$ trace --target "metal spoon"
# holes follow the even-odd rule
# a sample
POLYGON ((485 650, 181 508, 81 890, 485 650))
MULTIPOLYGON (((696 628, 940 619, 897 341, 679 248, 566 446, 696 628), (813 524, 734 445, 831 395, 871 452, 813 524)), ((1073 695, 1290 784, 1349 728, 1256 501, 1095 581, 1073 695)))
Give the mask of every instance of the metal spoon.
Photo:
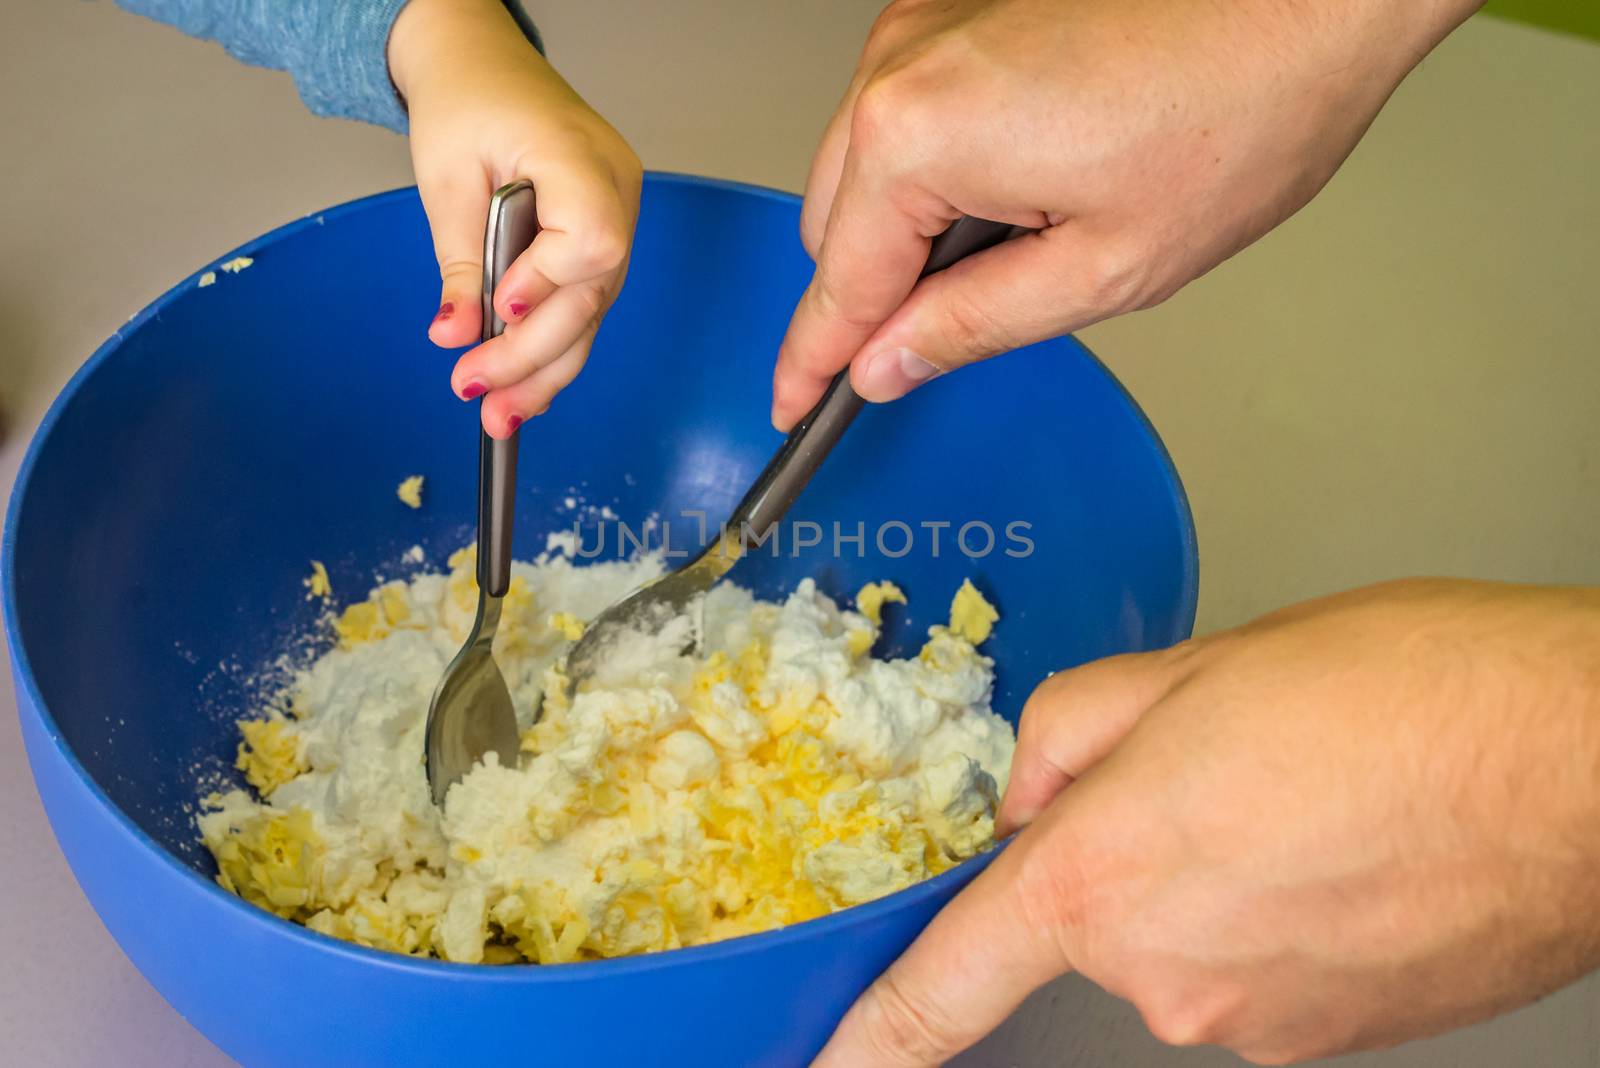
MULTIPOLYGON (((492 649, 510 579, 518 435, 501 440, 492 439, 480 426, 480 466, 477 571, 479 597, 474 624, 463 648, 448 666, 432 698, 426 728, 426 770, 435 804, 442 806, 449 789, 489 752, 495 752, 503 766, 516 766, 520 752, 520 734, 508 687, 493 657, 492 649)), ((486 341, 502 333, 506 326, 493 309, 493 294, 506 269, 532 242, 539 229, 533 185, 525 179, 502 187, 490 199, 485 236, 482 339, 486 341)))
MULTIPOLYGON (((848 367, 836 376, 817 405, 797 424, 733 512, 718 539, 683 566, 647 584, 605 610, 591 622, 567 656, 564 672, 569 692, 593 674, 597 661, 620 634, 654 631, 685 611, 733 568, 746 549, 748 535, 762 541, 796 499, 865 404, 850 384, 848 367)), ((934 239, 921 277, 927 277, 968 256, 998 244, 1014 233, 1011 225, 964 215, 934 239)))

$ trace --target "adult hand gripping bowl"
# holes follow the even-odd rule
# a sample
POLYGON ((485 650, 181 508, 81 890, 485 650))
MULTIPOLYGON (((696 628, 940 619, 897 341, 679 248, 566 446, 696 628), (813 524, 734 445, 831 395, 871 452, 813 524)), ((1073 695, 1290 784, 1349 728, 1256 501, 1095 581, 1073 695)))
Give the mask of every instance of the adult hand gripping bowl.
MULTIPOLYGON (((237 730, 288 633, 313 634, 321 604, 302 597, 308 560, 324 560, 336 595, 357 599, 418 543, 435 563, 468 539, 475 498, 476 410, 450 395, 421 317, 371 317, 369 308, 428 308, 437 280, 425 218, 414 189, 364 199, 299 220, 218 258, 254 262, 200 287, 201 268, 132 319, 89 360, 47 413, 23 464, 6 517, 0 576, 23 735, 36 783, 60 845, 92 906, 133 963, 184 1017, 244 1066, 500 1062, 508 1020, 536 1019, 531 1050, 541 1061, 639 1065, 805 1065, 850 1003, 993 854, 871 903, 772 932, 644 956, 549 966, 473 966, 388 954, 335 940, 266 913, 222 889, 195 832, 193 804, 202 782, 231 774, 237 730), (395 482, 420 473, 430 490, 419 512, 395 501, 395 482)), ((1027 694, 1048 672, 1106 655, 1167 646, 1190 633, 1198 574, 1190 513, 1165 449, 1132 400, 1082 345, 1065 338, 980 364, 861 415, 789 512, 776 553, 767 545, 741 562, 741 584, 770 599, 810 576, 837 598, 872 580, 891 580, 911 594, 909 612, 891 616, 879 649, 897 657, 914 651, 951 591, 969 576, 1000 611, 993 707, 1014 721, 1027 694)), ((648 177, 628 285, 602 328, 587 372, 527 428, 515 553, 528 559, 577 517, 563 502, 580 497, 639 525, 653 514, 672 554, 693 549, 698 516, 728 516, 777 444, 767 417, 772 354, 812 268, 797 239, 798 201, 787 193, 659 173, 648 177)))

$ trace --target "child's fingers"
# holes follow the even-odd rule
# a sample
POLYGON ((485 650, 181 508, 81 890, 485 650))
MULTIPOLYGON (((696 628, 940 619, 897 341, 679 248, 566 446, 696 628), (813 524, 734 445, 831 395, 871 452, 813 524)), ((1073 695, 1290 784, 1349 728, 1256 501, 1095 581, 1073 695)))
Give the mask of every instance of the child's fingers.
POLYGON ((561 355, 532 375, 516 383, 494 391, 484 398, 481 410, 483 425, 493 437, 504 438, 528 419, 543 413, 549 406, 556 394, 572 382, 587 361, 598 325, 589 328, 561 355))
POLYGON ((495 292, 495 308, 504 322, 515 323, 531 313, 560 288, 613 277, 627 258, 637 211, 637 193, 624 193, 608 173, 596 175, 593 168, 568 165, 534 180, 538 191, 538 208, 541 230, 531 246, 506 271, 495 292))
MULTIPOLYGON (((543 274, 532 261, 533 246, 529 247, 506 270, 495 290, 495 309, 501 320, 508 324, 518 323, 533 312, 562 287, 543 274)), ((535 244, 543 237, 535 238, 535 244)))
POLYGON ((463 400, 520 382, 561 357, 579 337, 596 325, 604 306, 605 290, 602 282, 595 281, 563 287, 520 322, 510 324, 502 335, 471 350, 458 361, 451 378, 452 388, 463 400))
POLYGON ((440 306, 427 332, 434 343, 448 349, 469 344, 481 337, 482 323, 481 307, 483 230, 490 194, 487 175, 480 172, 470 178, 456 172, 443 177, 418 175, 419 190, 432 232, 441 278, 440 306))
MULTIPOLYGON (((569 161, 552 161, 553 165, 536 167, 530 178, 535 183, 541 231, 530 248, 507 272, 500 286, 508 301, 514 297, 531 297, 539 275, 556 286, 570 286, 614 273, 627 257, 638 208, 638 193, 619 188, 608 171, 595 165, 575 165, 569 161)), ((497 307, 505 313, 497 291, 497 307)))

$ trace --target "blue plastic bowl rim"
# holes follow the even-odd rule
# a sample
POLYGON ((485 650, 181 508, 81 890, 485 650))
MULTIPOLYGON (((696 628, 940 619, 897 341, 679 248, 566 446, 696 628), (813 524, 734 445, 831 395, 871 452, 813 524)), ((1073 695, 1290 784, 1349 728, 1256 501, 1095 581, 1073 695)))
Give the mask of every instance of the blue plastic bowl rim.
MULTIPOLYGON (((15 557, 20 510, 44 442, 87 380, 129 335, 184 294, 212 264, 194 271, 136 314, 99 346, 53 401, 35 432, 16 476, 0 541, 0 582, 3 586, 4 625, 14 671, 57 753, 100 805, 111 812, 119 832, 156 854, 168 868, 229 908, 243 921, 266 928, 263 932, 302 940, 313 950, 337 954, 383 968, 462 980, 532 984, 607 979, 706 961, 728 959, 869 924, 884 915, 943 894, 948 884, 962 882, 992 860, 1004 844, 930 879, 868 903, 778 929, 702 945, 641 955, 542 967, 483 966, 408 956, 331 938, 254 906, 197 872, 154 839, 109 797, 68 746, 45 702, 23 644, 19 625, 15 557)), ((1192 631, 1198 600, 1198 552, 1192 512, 1174 462, 1150 420, 1116 376, 1082 342, 1077 342, 1110 380, 1123 404, 1143 425, 1160 458, 1180 521, 1184 571, 1178 622, 1168 642, 1183 640, 1192 631)), ((218 257, 215 264, 250 255, 325 221, 416 195, 413 185, 355 199, 284 224, 218 257)), ((801 199, 794 194, 748 183, 653 170, 647 176, 653 182, 727 190, 790 204, 801 199)))

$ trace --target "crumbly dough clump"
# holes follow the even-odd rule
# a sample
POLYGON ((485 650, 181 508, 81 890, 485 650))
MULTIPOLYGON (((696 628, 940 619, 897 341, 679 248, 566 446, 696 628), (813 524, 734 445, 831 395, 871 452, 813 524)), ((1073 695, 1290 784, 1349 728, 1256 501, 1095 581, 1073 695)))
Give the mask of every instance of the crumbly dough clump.
MULTIPOLYGON (((495 651, 524 724, 524 761, 514 769, 490 759, 451 789, 442 813, 432 804, 423 767, 423 730, 431 692, 468 631, 476 601, 473 553, 465 549, 451 558, 451 571, 383 584, 334 619, 337 644, 298 675, 271 713, 243 722, 237 763, 251 787, 207 796, 198 824, 224 887, 273 912, 339 938, 392 951, 461 961, 553 963, 666 949, 770 929, 880 897, 945 870, 993 844, 993 816, 1015 744, 1011 727, 989 709, 993 663, 978 651, 997 615, 968 582, 955 596, 949 626, 935 626, 919 655, 898 661, 871 657, 884 605, 906 599, 892 584, 873 584, 858 597, 859 611, 842 610, 808 580, 777 604, 725 583, 709 594, 702 616, 620 642, 595 678, 567 702, 556 667, 589 618, 661 570, 657 559, 579 566, 560 554, 516 566, 495 651), (698 653, 681 652, 695 627, 701 632, 698 653)), ((327 596, 320 570, 307 585, 327 596)))

